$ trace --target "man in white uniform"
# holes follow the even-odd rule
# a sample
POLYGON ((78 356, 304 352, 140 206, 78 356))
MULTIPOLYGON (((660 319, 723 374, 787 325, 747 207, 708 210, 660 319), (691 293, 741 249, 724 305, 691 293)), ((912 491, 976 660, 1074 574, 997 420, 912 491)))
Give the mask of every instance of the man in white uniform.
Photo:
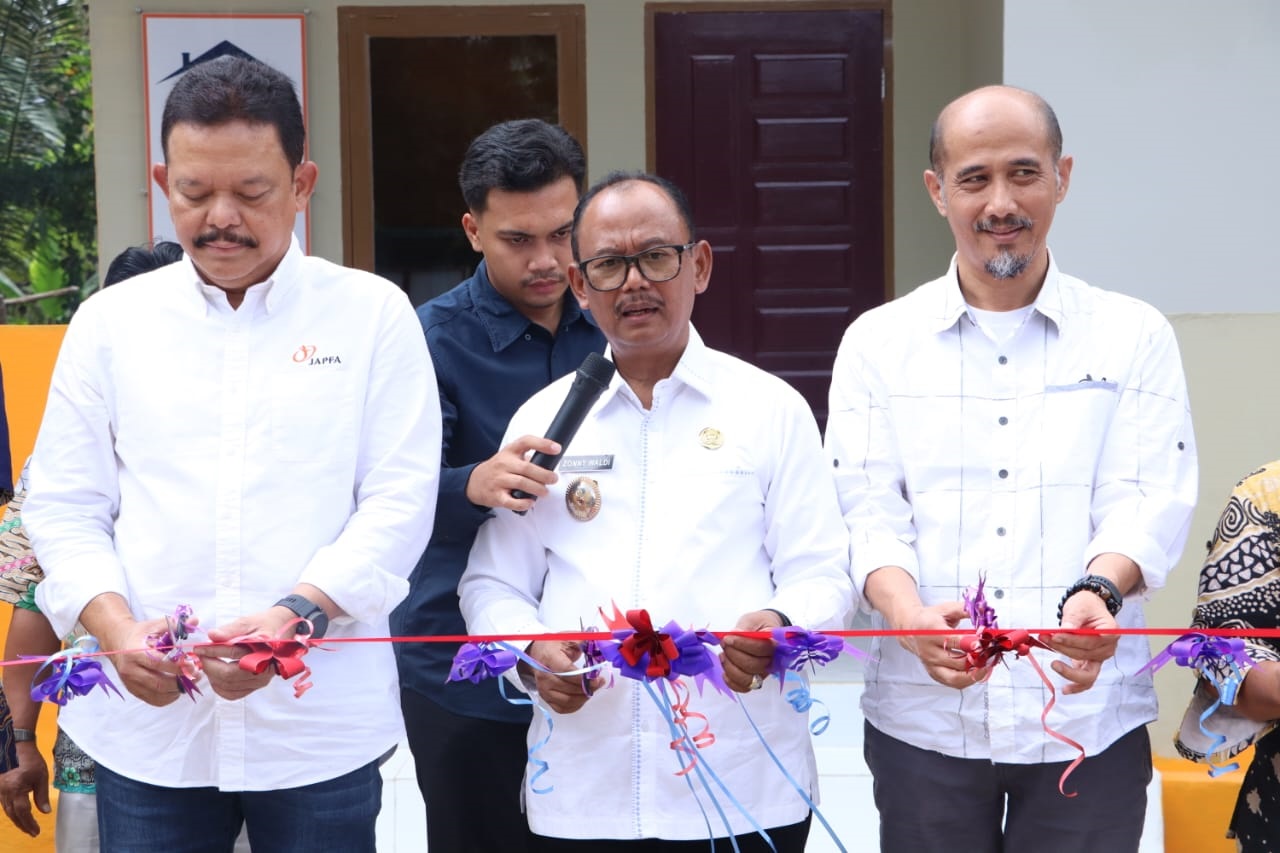
MULTIPOLYGON (((781 380, 704 345, 689 323, 694 299, 711 281, 712 248, 696 237, 686 201, 678 188, 652 175, 618 173, 588 191, 575 212, 570 286, 606 336, 618 372, 571 443, 558 471, 563 487, 540 499, 525 517, 502 510, 481 529, 460 587, 463 613, 472 634, 519 634, 603 627, 599 609, 646 609, 657 627, 673 620, 686 628, 765 630, 793 622, 812 629, 841 627, 853 604, 846 537, 813 416, 798 393, 781 380)), ((554 787, 550 793, 525 792, 527 814, 540 851, 676 849, 707 850, 706 808, 714 836, 738 836, 743 850, 768 850, 745 817, 717 790, 730 825, 723 824, 704 794, 701 808, 681 770, 684 760, 670 748, 671 732, 640 682, 621 677, 587 695, 581 677, 562 677, 525 666, 518 680, 554 713, 554 733, 536 755, 550 764, 538 784, 554 787)), ((803 851, 810 808, 780 774, 734 701, 709 689, 692 697, 691 709, 707 716, 716 742, 698 753, 753 819, 768 830, 778 851, 803 851)), ((724 639, 724 675, 804 793, 815 798, 817 782, 806 717, 789 706, 772 680, 756 692, 773 654, 772 640, 729 636, 724 639)), ((562 403, 572 380, 566 377, 536 395, 514 416, 507 435, 541 434, 562 403)), ((526 652, 553 673, 573 669, 579 650, 575 644, 535 641, 526 652)), ((542 716, 535 713, 528 743, 537 744, 549 733, 542 716)))

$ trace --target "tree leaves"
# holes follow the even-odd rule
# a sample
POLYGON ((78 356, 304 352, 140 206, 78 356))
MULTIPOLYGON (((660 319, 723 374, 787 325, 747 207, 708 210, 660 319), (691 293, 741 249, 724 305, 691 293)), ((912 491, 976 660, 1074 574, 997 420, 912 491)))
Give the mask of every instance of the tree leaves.
MULTIPOLYGON (((96 208, 94 192, 92 110, 87 11, 84 3, 73 0, 0 0, 0 294, 31 293, 71 286, 83 289, 84 282, 96 279, 96 208)), ((9 313, 9 322, 66 322, 79 298, 51 298, 13 306, 9 313)))

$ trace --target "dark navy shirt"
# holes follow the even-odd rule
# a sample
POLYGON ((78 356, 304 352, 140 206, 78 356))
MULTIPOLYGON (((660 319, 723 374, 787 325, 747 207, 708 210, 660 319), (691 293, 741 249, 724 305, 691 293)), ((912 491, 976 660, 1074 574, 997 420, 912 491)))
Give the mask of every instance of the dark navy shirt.
MULTIPOLYGON (((492 456, 499 448, 510 419, 520 405, 552 381, 577 369, 590 351, 603 352, 606 340, 568 291, 556 336, 526 318, 492 287, 483 261, 474 276, 417 309, 437 375, 443 422, 440 487, 432 539, 412 575, 408 599, 392 614, 391 627, 397 636, 466 634, 456 590, 478 528, 493 512, 470 503, 464 491, 474 466, 492 456)), ((457 714, 499 720, 528 722, 530 709, 503 701, 495 681, 445 683, 458 643, 397 643, 402 687, 414 690, 457 714)))

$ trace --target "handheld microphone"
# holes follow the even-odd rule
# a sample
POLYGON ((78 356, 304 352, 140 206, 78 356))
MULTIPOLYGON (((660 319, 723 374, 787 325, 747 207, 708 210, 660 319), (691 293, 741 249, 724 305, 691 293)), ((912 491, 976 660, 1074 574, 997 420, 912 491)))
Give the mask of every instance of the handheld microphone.
MULTIPOLYGON (((565 450, 581 425, 591 407, 607 387, 616 369, 613 363, 598 353, 592 352, 586 358, 577 371, 567 396, 545 433, 545 437, 561 445, 561 453, 554 455, 535 451, 530 460, 533 464, 548 470, 554 470, 565 450)), ((537 497, 516 488, 511 495, 519 500, 537 497)))

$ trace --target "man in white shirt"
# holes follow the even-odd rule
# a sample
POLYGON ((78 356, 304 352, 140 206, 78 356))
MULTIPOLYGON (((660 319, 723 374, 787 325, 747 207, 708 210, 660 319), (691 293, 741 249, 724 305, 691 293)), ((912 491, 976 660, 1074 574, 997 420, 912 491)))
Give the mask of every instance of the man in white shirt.
MULTIPOLYGON (((847 538, 812 414, 799 394, 779 379, 704 345, 689 323, 694 300, 709 284, 713 258, 709 244, 696 238, 687 202, 678 188, 650 174, 614 173, 586 193, 575 212, 569 285, 605 334, 618 372, 573 439, 558 471, 566 487, 538 500, 524 517, 502 509, 481 529, 459 588, 463 615, 472 634, 513 635, 603 627, 600 611, 646 609, 656 626, 672 622, 716 632, 766 630, 791 622, 815 629, 841 627, 854 602, 847 570, 847 538)), ((668 728, 641 684, 625 677, 584 687, 582 678, 553 675, 574 669, 578 645, 535 641, 526 650, 550 672, 526 667, 517 682, 553 712, 554 733, 536 712, 528 738, 547 763, 540 794, 526 783, 525 804, 537 851, 648 849, 662 839, 662 849, 707 849, 709 820, 714 836, 738 836, 744 850, 767 849, 750 822, 768 829, 777 851, 803 851, 810 808, 775 767, 734 701, 710 689, 692 697, 690 710, 706 715, 716 738, 695 759, 715 770, 746 816, 717 788, 725 823, 702 793, 694 795, 668 728)), ((727 636, 723 640, 725 677, 805 795, 815 797, 817 781, 806 716, 788 705, 774 680, 755 693, 774 653, 772 640, 727 636)), ((516 413, 506 435, 539 434, 554 417, 573 379, 567 376, 537 394, 516 413)))
POLYGON ((269 666, 258 675, 239 666, 242 636, 292 636, 300 616, 316 638, 386 637, 388 613, 407 592, 407 576, 430 536, 440 455, 440 411, 429 356, 409 300, 386 280, 302 255, 291 229, 314 189, 318 167, 305 159, 301 108, 289 78, 258 62, 226 57, 187 70, 167 98, 162 126, 165 162, 154 167, 186 258, 97 294, 80 308, 67 331, 38 439, 24 521, 46 575, 37 602, 60 635, 79 621, 113 654, 103 660, 125 699, 97 691, 67 704, 61 725, 96 762, 102 849, 229 851, 243 823, 255 849, 372 851, 382 788, 376 762, 403 734, 393 653, 386 643, 347 643, 306 654, 312 688, 301 696, 269 666), (182 695, 178 665, 146 648, 179 605, 189 605, 208 634, 191 638, 203 663, 202 694, 182 695))
POLYGON ((1135 674, 1149 658, 1145 638, 1052 633, 1060 696, 1047 724, 1082 745, 1089 757, 1069 779, 1070 800, 1058 794, 1059 779, 1077 752, 1045 734, 1040 717, 1051 694, 1026 661, 998 667, 979 685, 953 650, 969 629, 959 599, 983 577, 1001 628, 1105 628, 1142 626, 1141 596, 1163 585, 1185 542, 1197 484, 1196 452, 1179 354, 1169 323, 1149 305, 1060 274, 1045 244, 1055 210, 1066 194, 1072 169, 1053 110, 1038 95, 1006 87, 987 87, 948 104, 935 123, 925 184, 956 239, 956 254, 947 275, 856 319, 844 337, 835 363, 826 438, 851 539, 854 582, 887 627, 901 630, 956 629, 956 634, 877 641, 863 699, 868 763, 874 775, 884 851, 972 849, 976 851, 1137 850, 1151 770, 1146 724, 1157 716, 1151 676, 1135 674))

